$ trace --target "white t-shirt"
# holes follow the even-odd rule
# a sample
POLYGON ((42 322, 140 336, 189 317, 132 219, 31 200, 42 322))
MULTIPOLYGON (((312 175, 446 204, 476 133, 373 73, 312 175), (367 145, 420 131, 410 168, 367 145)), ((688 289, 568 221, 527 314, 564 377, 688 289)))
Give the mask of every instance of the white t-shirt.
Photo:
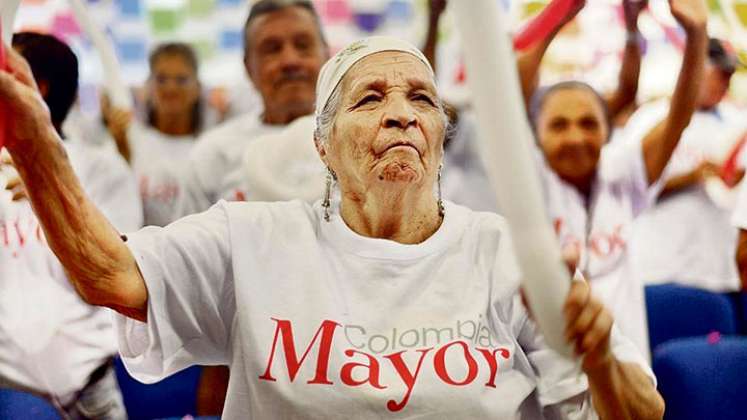
MULTIPOLYGON (((728 221, 732 210, 722 208, 715 204, 707 193, 704 185, 696 185, 668 196, 641 214, 635 225, 632 252, 636 276, 647 285, 672 282, 721 292, 739 290, 739 280, 734 259, 737 231, 728 221)), ((695 112, 676 149, 662 177, 665 182, 677 176, 692 172, 705 160, 723 162, 726 152, 736 141, 734 126, 740 133, 747 127, 726 106, 719 106, 715 112, 695 112)), ((666 116, 669 107, 668 100, 643 107, 632 118, 627 128, 627 140, 640 143, 645 135, 666 116)))
POLYGON ((199 137, 196 145, 191 151, 184 173, 179 176, 181 187, 178 192, 176 211, 171 220, 187 215, 204 211, 221 199, 232 201, 242 201, 246 198, 245 176, 242 166, 242 160, 246 147, 255 139, 266 134, 280 131, 285 126, 264 124, 257 114, 248 114, 233 119, 212 129, 199 137))
POLYGON ((602 150, 589 204, 583 195, 573 186, 559 178, 537 149, 537 156, 548 214, 553 224, 561 245, 565 249, 574 247, 580 256, 579 268, 589 280, 592 290, 612 312, 615 322, 623 333, 634 342, 642 354, 650 356, 643 286, 633 275, 628 247, 629 246, 633 220, 650 203, 660 187, 659 181, 649 188, 640 144, 616 141, 605 145, 602 150))
POLYGON ((162 133, 154 128, 145 126, 134 120, 128 131, 128 138, 131 150, 131 164, 138 180, 143 207, 145 225, 153 225, 162 226, 172 222, 175 211, 180 180, 185 172, 190 152, 195 144, 195 137, 191 135, 179 136, 170 136, 162 133))
MULTIPOLYGON (((83 302, 67 279, 62 267, 47 245, 39 223, 27 201, 13 202, 9 194, 0 194, 0 376, 20 385, 58 396, 63 403, 69 401, 87 382, 91 373, 117 350, 110 310, 89 305, 83 302)), ((134 231, 142 225, 142 216, 136 182, 125 162, 111 150, 93 150, 93 146, 67 142, 65 146, 71 163, 87 195, 120 231, 134 231)))
MULTIPOLYGON (((445 219, 436 233, 419 245, 405 245, 386 240, 361 237, 349 229, 336 211, 326 223, 320 206, 297 201, 269 203, 220 203, 204 213, 190 216, 163 228, 147 228, 131 236, 128 242, 149 290, 147 324, 117 316, 121 353, 129 372, 142 381, 153 382, 193 364, 230 364, 231 374, 224 415, 228 419, 470 418, 539 418, 540 405, 545 407, 550 418, 592 418, 587 381, 576 364, 564 359, 546 347, 518 298, 518 273, 506 225, 500 217, 447 203, 445 219), (575 413, 560 416, 560 409, 575 413)), ((634 346, 613 331, 613 351, 622 360, 638 363, 654 378, 634 346)))

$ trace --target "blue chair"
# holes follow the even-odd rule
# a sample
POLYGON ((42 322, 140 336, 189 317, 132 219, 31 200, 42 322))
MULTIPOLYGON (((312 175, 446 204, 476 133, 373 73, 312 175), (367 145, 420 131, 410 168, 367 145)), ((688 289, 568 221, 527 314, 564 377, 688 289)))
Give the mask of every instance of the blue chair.
POLYGON ((714 331, 724 334, 736 334, 735 312, 729 297, 704 290, 670 284, 645 286, 645 293, 648 321, 650 346, 653 354, 660 344, 675 338, 692 337, 706 335, 714 331))
POLYGON ((745 390, 747 386, 747 337, 725 337, 712 345, 706 338, 686 338, 672 340, 659 346, 653 357, 653 368, 658 380, 658 388, 666 402, 665 419, 675 419, 679 420, 698 419, 741 420, 745 419, 745 390))
POLYGON ((176 417, 180 418, 187 415, 196 416, 196 396, 202 367, 197 366, 186 369, 157 383, 148 385, 141 383, 130 376, 126 370, 120 358, 115 358, 115 368, 117 377, 122 393, 125 406, 130 420, 149 420, 176 417))
POLYGON ((61 420, 61 417, 53 405, 45 399, 29 393, 10 389, 0 389, 0 419, 6 419, 10 420, 19 419, 52 420, 61 420))
POLYGON ((727 294, 732 300, 736 314, 736 319, 737 333, 743 335, 747 335, 747 292, 736 292, 727 294))

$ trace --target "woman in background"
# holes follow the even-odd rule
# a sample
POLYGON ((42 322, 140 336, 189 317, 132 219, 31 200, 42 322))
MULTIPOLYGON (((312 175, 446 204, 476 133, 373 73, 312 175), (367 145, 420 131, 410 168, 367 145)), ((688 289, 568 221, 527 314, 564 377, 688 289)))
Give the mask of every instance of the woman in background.
POLYGON ((201 86, 198 77, 198 59, 193 49, 185 43, 164 43, 155 48, 149 58, 150 74, 146 84, 147 93, 146 116, 145 125, 134 119, 131 112, 113 107, 105 96, 102 100, 102 114, 119 152, 131 165, 138 176, 143 204, 146 225, 167 225, 178 189, 178 166, 186 159, 203 124, 201 86))

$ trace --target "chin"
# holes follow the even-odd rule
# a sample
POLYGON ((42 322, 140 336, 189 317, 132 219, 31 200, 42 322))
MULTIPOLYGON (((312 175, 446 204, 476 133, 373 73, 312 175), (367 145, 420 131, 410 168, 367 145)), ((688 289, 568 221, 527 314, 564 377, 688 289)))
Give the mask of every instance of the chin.
POLYGON ((422 178, 417 170, 408 162, 393 162, 386 165, 378 175, 379 181, 402 183, 416 183, 422 178))
POLYGON ((595 168, 589 168, 581 169, 577 167, 564 171, 558 175, 562 178, 571 181, 579 181, 586 180, 594 176, 595 168))

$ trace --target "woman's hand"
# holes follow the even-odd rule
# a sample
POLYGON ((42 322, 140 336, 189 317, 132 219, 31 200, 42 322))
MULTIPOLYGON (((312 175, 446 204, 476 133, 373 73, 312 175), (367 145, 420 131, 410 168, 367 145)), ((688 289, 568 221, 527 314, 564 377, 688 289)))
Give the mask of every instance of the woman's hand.
POLYGON ((566 326, 565 335, 567 340, 574 345, 576 354, 583 357, 583 368, 585 372, 611 364, 614 360, 610 347, 610 336, 613 319, 611 314, 598 299, 592 295, 589 285, 584 281, 573 281, 564 308, 564 314, 566 318, 566 326))
POLYGON ((670 8, 672 15, 685 30, 686 31, 701 30, 705 29, 708 18, 708 10, 704 0, 669 0, 670 8))
POLYGON ((5 139, 5 146, 11 150, 25 142, 43 138, 50 130, 54 131, 49 110, 40 93, 27 62, 13 49, 6 46, 7 69, 0 71, 0 104, 8 115, 5 119, 6 128, 5 139))
POLYGON ((559 27, 561 27, 572 21, 585 6, 586 4, 586 0, 575 0, 573 4, 569 9, 567 14, 563 17, 560 23, 559 27))
POLYGON ((573 281, 564 309, 567 322, 566 337, 574 345, 576 354, 583 358, 582 368, 587 375, 593 404, 601 419, 646 419, 657 420, 663 417, 665 403, 642 368, 635 363, 621 363, 612 353, 610 341, 613 317, 603 304, 592 295, 589 285, 584 281, 573 281))

